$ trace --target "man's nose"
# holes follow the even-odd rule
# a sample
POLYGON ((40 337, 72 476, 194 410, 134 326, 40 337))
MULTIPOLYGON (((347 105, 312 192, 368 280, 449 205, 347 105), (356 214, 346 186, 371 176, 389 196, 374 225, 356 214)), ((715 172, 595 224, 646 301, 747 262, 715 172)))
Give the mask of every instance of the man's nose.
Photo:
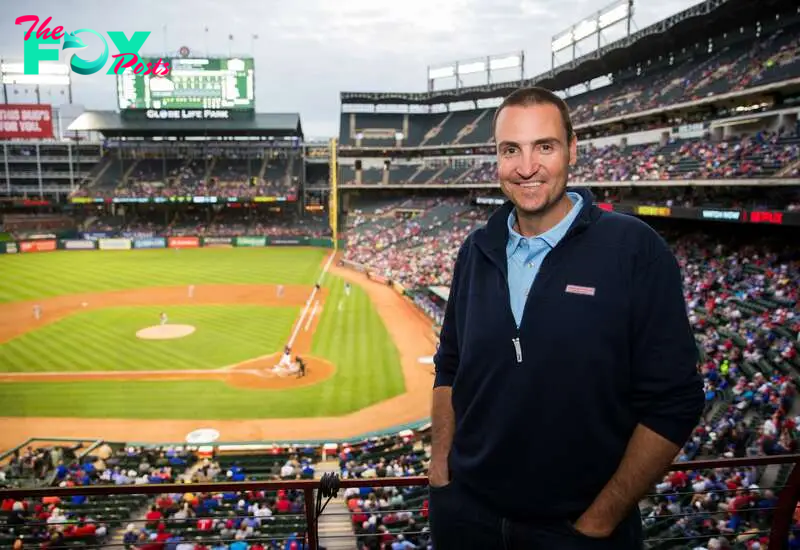
POLYGON ((536 155, 532 152, 526 152, 521 155, 520 162, 517 168, 517 172, 520 177, 524 179, 530 179, 537 174, 541 166, 536 155))

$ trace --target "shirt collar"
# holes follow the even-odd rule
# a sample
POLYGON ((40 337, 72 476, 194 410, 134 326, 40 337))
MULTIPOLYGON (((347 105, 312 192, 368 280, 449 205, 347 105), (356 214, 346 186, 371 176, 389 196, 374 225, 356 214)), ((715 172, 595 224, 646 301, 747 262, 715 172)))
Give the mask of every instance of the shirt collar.
MULTIPOLYGON (((568 192, 567 195, 574 204, 568 213, 560 222, 545 232, 535 237, 528 238, 529 240, 540 239, 547 244, 550 248, 554 248, 565 235, 580 212, 583 202, 583 198, 578 193, 568 192)), ((516 221, 516 210, 512 209, 507 219, 508 230, 509 232, 507 250, 508 255, 511 255, 517 248, 524 237, 513 228, 516 221)))

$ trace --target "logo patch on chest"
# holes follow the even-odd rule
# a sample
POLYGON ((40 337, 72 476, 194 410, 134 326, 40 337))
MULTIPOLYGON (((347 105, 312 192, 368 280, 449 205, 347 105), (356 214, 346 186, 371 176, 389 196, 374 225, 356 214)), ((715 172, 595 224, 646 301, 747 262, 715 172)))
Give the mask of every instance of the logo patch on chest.
POLYGON ((590 287, 574 285, 567 285, 564 292, 569 293, 590 296, 595 296, 596 287, 590 287))

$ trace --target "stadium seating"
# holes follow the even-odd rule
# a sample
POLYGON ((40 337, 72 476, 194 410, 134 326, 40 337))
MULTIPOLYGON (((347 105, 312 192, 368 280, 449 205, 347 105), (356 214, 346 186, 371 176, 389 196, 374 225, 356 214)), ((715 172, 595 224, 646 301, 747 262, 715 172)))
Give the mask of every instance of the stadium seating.
MULTIPOLYGON (((567 98, 574 125, 621 116, 764 85, 800 76, 800 27, 795 26, 771 28, 768 24, 760 40, 755 42, 733 35, 710 37, 716 47, 711 51, 697 49, 666 56, 646 66, 619 76, 618 81, 610 85, 567 98)), ((341 115, 340 145, 367 147, 470 145, 490 143, 491 127, 495 107, 481 109, 427 114, 346 113, 341 115), (399 141, 395 136, 395 132, 403 136, 399 141)))
MULTIPOLYGON (((782 133, 761 132, 754 135, 718 141, 703 139, 674 139, 662 144, 635 145, 629 146, 609 145, 604 147, 580 146, 577 162, 571 173, 571 181, 579 182, 634 181, 662 181, 696 179, 753 178, 796 178, 800 172, 800 136, 794 133, 782 133)), ((420 184, 443 185, 457 183, 493 183, 497 181, 496 164, 492 161, 479 160, 473 161, 462 160, 448 161, 437 159, 428 163, 413 162, 392 165, 385 183, 392 184, 420 184)), ((384 183, 384 169, 366 166, 361 172, 361 184, 378 185, 384 183)), ((343 165, 340 170, 341 183, 351 184, 356 182, 356 172, 353 166, 343 165)))

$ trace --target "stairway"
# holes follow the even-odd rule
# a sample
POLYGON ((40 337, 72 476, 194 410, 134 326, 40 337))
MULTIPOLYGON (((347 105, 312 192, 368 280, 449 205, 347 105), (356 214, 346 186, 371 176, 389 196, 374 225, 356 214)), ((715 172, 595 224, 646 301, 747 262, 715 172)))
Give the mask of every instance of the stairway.
MULTIPOLYGON (((351 550, 357 548, 357 541, 352 528, 352 524, 345 500, 342 495, 330 500, 319 518, 319 548, 327 550, 351 550)), ((320 479, 324 473, 339 473, 339 462, 335 460, 317 463, 315 467, 315 478, 320 479)), ((344 492, 340 490, 340 495, 344 492)))
MULTIPOLYGON (((114 527, 109 527, 109 538, 103 543, 102 548, 117 549, 124 548, 124 538, 128 524, 134 524, 138 532, 145 524, 145 518, 151 507, 162 495, 155 495, 152 499, 148 500, 141 509, 133 513, 129 520, 123 522, 114 527)), ((201 468, 202 462, 197 462, 176 478, 176 482, 180 482, 191 483, 193 474, 201 468)))

